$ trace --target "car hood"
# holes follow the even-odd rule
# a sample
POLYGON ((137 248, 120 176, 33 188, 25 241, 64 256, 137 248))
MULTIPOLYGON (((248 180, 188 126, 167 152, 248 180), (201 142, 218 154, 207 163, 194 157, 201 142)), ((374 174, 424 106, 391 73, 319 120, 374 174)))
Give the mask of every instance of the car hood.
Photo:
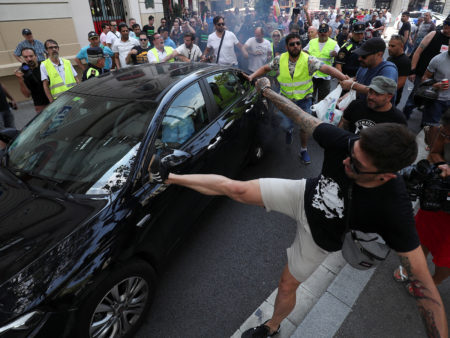
POLYGON ((0 177, 0 313, 19 313, 30 305, 29 303, 39 292, 46 293, 49 289, 43 285, 44 281, 50 282, 62 277, 57 264, 63 264, 66 256, 72 252, 77 244, 70 235, 84 224, 104 207, 106 203, 106 199, 64 198, 55 193, 37 193, 16 182, 5 180, 0 177), (45 270, 45 275, 38 275, 45 270), (40 290, 35 290, 38 285, 40 290))

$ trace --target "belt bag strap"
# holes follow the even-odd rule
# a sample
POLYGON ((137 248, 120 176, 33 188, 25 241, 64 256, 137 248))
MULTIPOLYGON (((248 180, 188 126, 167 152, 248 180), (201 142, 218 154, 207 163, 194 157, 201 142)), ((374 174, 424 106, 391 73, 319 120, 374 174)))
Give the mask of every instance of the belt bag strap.
POLYGON ((220 55, 220 53, 222 45, 226 31, 224 30, 220 43, 218 50, 216 62, 216 64, 218 64, 220 55))

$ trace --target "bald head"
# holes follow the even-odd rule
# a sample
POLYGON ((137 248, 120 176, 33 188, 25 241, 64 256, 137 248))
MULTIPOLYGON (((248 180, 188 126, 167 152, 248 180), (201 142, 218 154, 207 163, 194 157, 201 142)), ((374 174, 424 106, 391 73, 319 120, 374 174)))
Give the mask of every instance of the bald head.
POLYGON ((256 27, 254 31, 254 35, 257 42, 260 43, 263 41, 264 33, 263 28, 261 27, 256 27))

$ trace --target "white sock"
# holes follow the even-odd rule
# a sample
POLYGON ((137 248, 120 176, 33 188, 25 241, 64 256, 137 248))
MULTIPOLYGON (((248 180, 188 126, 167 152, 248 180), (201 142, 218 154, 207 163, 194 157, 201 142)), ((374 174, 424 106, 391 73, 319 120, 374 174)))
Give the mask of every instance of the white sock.
POLYGON ((300 150, 300 152, 307 151, 307 150, 306 146, 305 148, 301 147, 300 150))

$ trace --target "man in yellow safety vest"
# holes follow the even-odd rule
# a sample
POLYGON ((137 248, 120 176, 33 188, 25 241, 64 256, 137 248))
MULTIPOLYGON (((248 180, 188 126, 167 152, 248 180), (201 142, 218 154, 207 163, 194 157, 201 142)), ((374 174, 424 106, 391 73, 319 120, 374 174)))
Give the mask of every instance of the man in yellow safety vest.
MULTIPOLYGON (((281 93, 283 95, 291 100, 304 111, 311 113, 313 86, 313 74, 318 71, 328 74, 338 79, 346 79, 347 77, 339 71, 315 57, 302 52, 301 37, 296 33, 291 33, 286 36, 285 40, 287 52, 275 57, 270 63, 263 66, 247 78, 251 81, 273 70, 280 72, 277 78, 280 85, 281 93)), ((302 162, 306 164, 311 163, 310 157, 307 151, 307 135, 300 131, 300 136, 301 146, 299 156, 302 162)), ((286 117, 282 122, 282 126, 286 131, 286 144, 292 144, 293 122, 286 117)))
MULTIPOLYGON (((173 53, 173 48, 168 46, 164 46, 164 40, 161 34, 157 33, 153 35, 153 41, 154 47, 147 54, 147 56, 149 63, 157 63, 162 62, 164 58, 165 58, 173 53)), ((173 58, 167 62, 174 62, 173 58)))
MULTIPOLYGON (((339 50, 339 46, 335 40, 329 38, 329 24, 323 23, 319 25, 318 34, 318 38, 311 39, 304 49, 308 53, 323 62, 327 65, 332 66, 334 61, 334 57, 338 55, 339 50)), ((317 102, 321 101, 329 94, 331 78, 328 74, 318 71, 313 76, 313 81, 314 87, 313 98, 317 98, 317 102)))
POLYGON ((44 91, 50 102, 52 102, 60 95, 74 86, 79 82, 76 72, 69 60, 59 57, 59 47, 56 41, 49 39, 44 44, 46 50, 49 58, 42 62, 40 66, 41 76, 41 80, 43 81, 44 91))

